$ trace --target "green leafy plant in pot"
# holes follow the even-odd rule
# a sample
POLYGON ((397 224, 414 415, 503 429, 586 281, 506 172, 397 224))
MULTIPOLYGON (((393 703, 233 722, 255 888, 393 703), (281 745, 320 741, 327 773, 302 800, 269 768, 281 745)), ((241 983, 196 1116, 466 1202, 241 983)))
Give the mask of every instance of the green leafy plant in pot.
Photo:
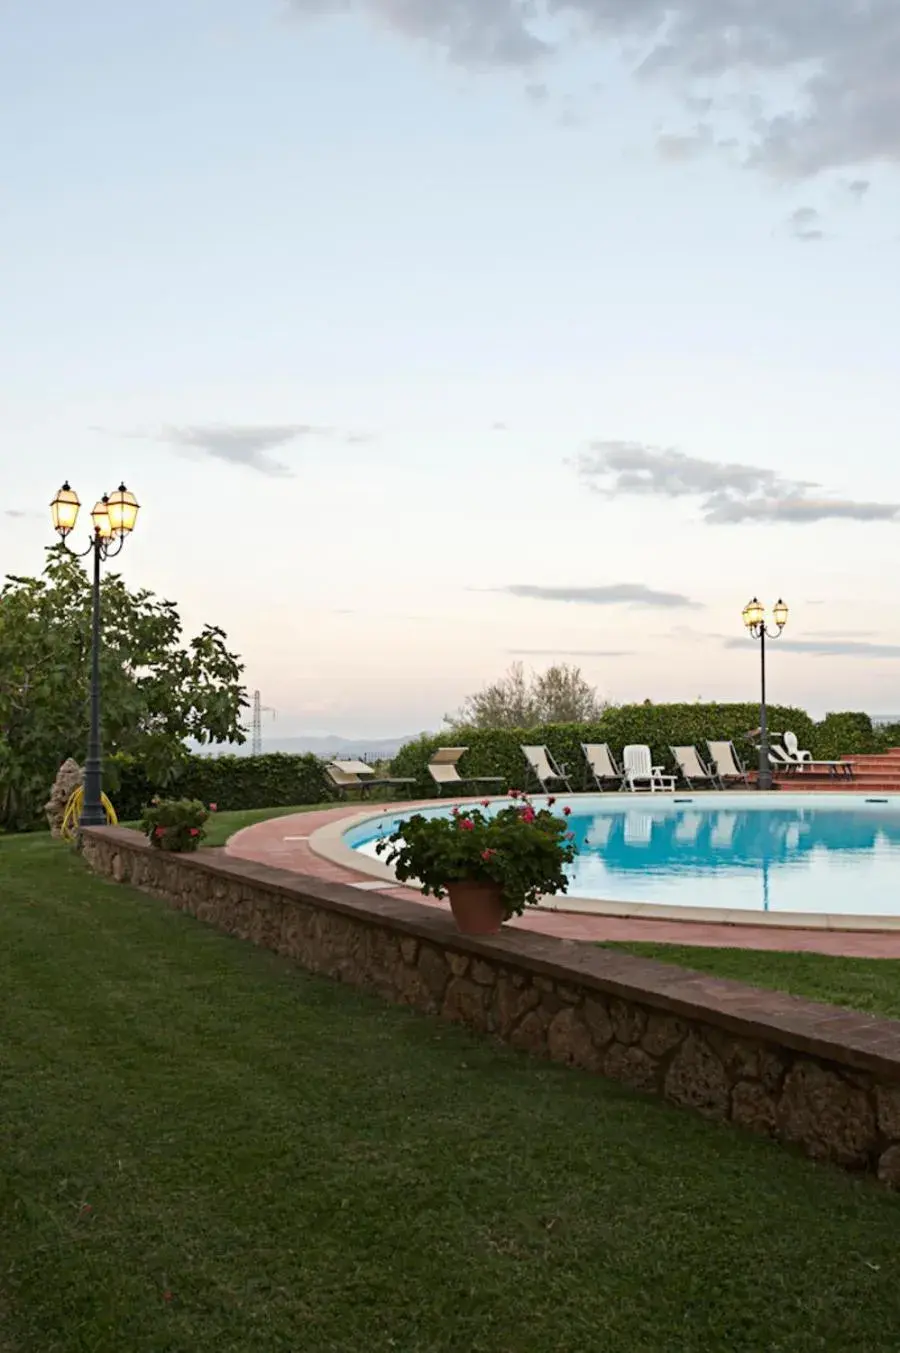
POLYGON ((205 835, 205 824, 209 814, 203 803, 197 800, 163 800, 156 798, 144 810, 141 822, 141 828, 153 847, 172 852, 185 852, 197 850, 205 835))
POLYGON ((483 800, 480 808, 455 807, 449 816, 413 815, 399 823, 393 833, 375 846, 377 855, 384 855, 401 883, 415 879, 425 893, 441 898, 447 895, 459 931, 470 934, 496 934, 504 921, 537 903, 542 895, 564 893, 567 889, 565 866, 574 860, 577 850, 566 820, 571 810, 565 806, 558 815, 551 810, 556 800, 549 798, 546 807, 536 808, 526 795, 511 790, 513 803, 492 814, 486 813, 490 801, 483 800))

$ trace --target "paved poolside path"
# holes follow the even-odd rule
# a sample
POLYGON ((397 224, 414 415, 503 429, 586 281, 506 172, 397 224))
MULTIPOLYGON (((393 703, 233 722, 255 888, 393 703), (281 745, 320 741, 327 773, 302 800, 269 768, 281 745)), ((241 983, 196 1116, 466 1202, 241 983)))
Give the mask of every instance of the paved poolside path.
MULTIPOLYGON (((557 937, 590 942, 611 941, 645 941, 704 946, 818 952, 826 954, 865 957, 900 958, 900 932, 833 931, 762 926, 648 920, 532 910, 520 918, 514 918, 509 925, 557 937)), ((308 838, 321 827, 338 819, 356 817, 367 805, 354 803, 320 811, 274 818, 244 829, 231 838, 224 850, 232 856, 295 872, 312 878, 345 884, 431 906, 446 908, 447 903, 424 897, 418 890, 384 884, 363 873, 350 870, 320 857, 310 849, 308 838)), ((420 805, 372 805, 374 811, 406 811, 420 805)))

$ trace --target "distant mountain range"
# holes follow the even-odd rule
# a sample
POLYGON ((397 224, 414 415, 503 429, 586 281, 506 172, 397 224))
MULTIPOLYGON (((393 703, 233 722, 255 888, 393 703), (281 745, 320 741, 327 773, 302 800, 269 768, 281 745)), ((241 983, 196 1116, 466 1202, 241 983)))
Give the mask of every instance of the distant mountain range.
MULTIPOLYGON (((262 747, 263 753, 280 753, 296 755, 311 753, 323 758, 360 759, 374 760, 392 758, 403 745, 420 734, 412 734, 382 739, 348 738, 338 735, 263 738, 262 747)), ((244 745, 194 748, 201 755, 250 755, 251 745, 249 739, 244 745)))

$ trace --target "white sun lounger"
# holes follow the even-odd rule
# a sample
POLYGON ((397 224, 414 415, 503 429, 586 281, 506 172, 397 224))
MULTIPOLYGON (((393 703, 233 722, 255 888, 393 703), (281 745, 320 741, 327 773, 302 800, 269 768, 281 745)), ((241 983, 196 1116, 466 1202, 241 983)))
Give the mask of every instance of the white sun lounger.
POLYGON ((748 784, 748 775, 737 754, 733 742, 729 741, 713 741, 707 740, 707 746, 710 758, 710 768, 717 776, 724 786, 725 781, 737 781, 748 784))
POLYGON ((624 777, 622 769, 617 764, 607 743, 601 744, 581 744, 588 766, 589 776, 598 790, 603 791, 609 783, 620 789, 624 786, 624 777))
POLYGON ((568 792, 572 792, 566 766, 557 764, 546 746, 523 746, 521 748, 526 760, 531 774, 545 793, 552 793, 554 785, 562 785, 568 792))
POLYGON ((771 751, 779 752, 790 768, 800 772, 805 770, 814 772, 818 769, 827 770, 832 777, 853 778, 853 766, 850 760, 815 760, 808 750, 801 750, 796 735, 788 730, 783 735, 784 749, 770 748, 771 751))
POLYGON ((325 772, 333 787, 339 791, 342 797, 347 797, 349 790, 359 789, 361 797, 365 797, 372 788, 399 788, 416 784, 415 778, 377 778, 372 767, 361 761, 355 760, 339 760, 326 764, 325 772))
POLYGON ((437 786, 439 795, 443 793, 445 787, 457 788, 464 791, 467 786, 480 786, 495 785, 499 788, 506 784, 505 777, 497 776, 460 776, 457 763, 469 748, 463 747, 443 747, 437 749, 432 755, 428 765, 429 774, 437 786))
POLYGON ((698 785, 705 785, 712 788, 721 789, 722 783, 715 771, 709 768, 700 756, 695 745, 688 746, 671 746, 670 750, 682 777, 689 788, 693 789, 698 785))
POLYGON ((642 784, 652 792, 674 792, 677 777, 665 774, 663 767, 653 766, 650 748, 646 745, 629 745, 624 748, 623 759, 624 787, 634 793, 642 784))

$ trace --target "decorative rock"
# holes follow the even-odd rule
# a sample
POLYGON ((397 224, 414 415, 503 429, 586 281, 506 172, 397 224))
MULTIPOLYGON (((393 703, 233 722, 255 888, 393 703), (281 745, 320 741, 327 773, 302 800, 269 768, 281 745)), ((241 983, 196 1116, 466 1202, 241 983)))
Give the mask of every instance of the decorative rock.
POLYGON ((900 1188, 900 1145, 894 1144, 887 1149, 880 1157, 877 1168, 878 1178, 883 1182, 893 1188, 900 1188))
POLYGON ((461 977, 465 975, 469 966, 469 956, 451 951, 447 951, 446 960, 453 975, 461 977))
POLYGON ((555 993, 562 1002, 573 1005, 577 1005, 581 1002, 582 994, 578 988, 566 983, 556 983, 555 988, 555 993))
POLYGON ((638 1047, 633 1045, 627 1046, 617 1042, 612 1045, 605 1055, 602 1066, 603 1074, 610 1078, 623 1083, 636 1090, 650 1092, 658 1089, 659 1068, 655 1059, 638 1047))
POLYGON ((83 770, 72 758, 68 758, 60 767, 50 792, 50 797, 44 809, 52 837, 60 838, 65 811, 72 794, 83 782, 83 770))
POLYGON ((553 1018, 547 1031, 547 1048, 549 1055, 553 1060, 590 1070, 599 1070, 601 1061, 600 1056, 594 1046, 591 1036, 576 1010, 570 1005, 560 1010, 553 1018))
POLYGON ((667 1098, 680 1105, 692 1108, 705 1116, 713 1118, 727 1118, 729 1103, 729 1083, 723 1066, 713 1050, 693 1031, 677 1051, 665 1079, 664 1091, 667 1098))
POLYGON ((883 1134, 890 1139, 900 1139, 900 1086, 886 1086, 878 1086, 876 1094, 878 1125, 883 1134))
POLYGON ((734 1123, 749 1130, 766 1135, 774 1134, 777 1124, 777 1106, 775 1101, 759 1082, 741 1081, 733 1087, 731 1102, 731 1118, 734 1123))
POLYGON ((616 1041, 627 1045, 639 1043, 646 1026, 647 1018, 646 1012, 639 1007, 630 1005, 620 999, 613 999, 608 1006, 616 1041))
POLYGON ((813 1158, 829 1158, 847 1166, 861 1166, 865 1164, 876 1143, 876 1121, 873 1107, 864 1091, 847 1083, 835 1072, 813 1061, 799 1060, 787 1076, 778 1111, 778 1125, 784 1139, 800 1144, 813 1158))
POLYGON ((684 1039, 687 1033, 687 1026, 681 1021, 674 1017, 654 1012, 649 1012, 646 1030, 641 1041, 642 1048, 654 1057, 661 1057, 668 1053, 684 1039))
POLYGON ((599 1049, 603 1049, 612 1041, 614 1036, 612 1023, 607 1009, 603 1002, 594 996, 587 996, 582 1009, 582 1014, 584 1021, 591 1033, 595 1046, 599 1049))

